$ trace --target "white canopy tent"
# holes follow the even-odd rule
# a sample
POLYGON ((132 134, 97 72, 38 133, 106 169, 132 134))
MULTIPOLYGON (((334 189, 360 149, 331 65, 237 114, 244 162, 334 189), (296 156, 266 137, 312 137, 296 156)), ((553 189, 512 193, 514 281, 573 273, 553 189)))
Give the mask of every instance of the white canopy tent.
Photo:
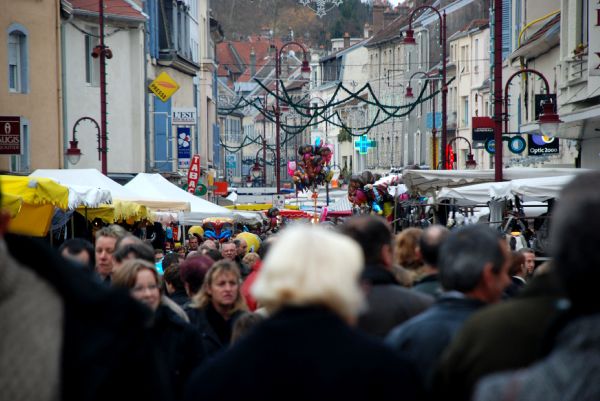
POLYGON ((81 206, 91 208, 96 208, 103 204, 108 204, 112 202, 112 196, 109 190, 87 186, 73 185, 66 185, 69 189, 69 210, 73 210, 81 206))
MULTIPOLYGON (((449 188, 494 181, 494 170, 490 169, 486 170, 405 170, 403 173, 403 181, 410 193, 417 193, 422 195, 431 194, 445 187, 449 188)), ((508 181, 521 179, 532 178, 554 177, 577 174, 587 170, 571 168, 507 168, 503 170, 503 178, 508 181)))
POLYGON ((50 178, 66 186, 82 186, 98 188, 110 191, 113 199, 134 202, 155 210, 170 211, 186 211, 190 210, 190 205, 188 201, 183 201, 178 198, 172 198, 165 196, 156 196, 148 191, 144 190, 137 192, 124 187, 101 173, 95 169, 39 169, 33 172, 31 176, 45 177, 50 178))
POLYGON ((235 212, 196 196, 180 188, 166 179, 160 174, 139 173, 129 182, 125 186, 126 189, 136 193, 145 193, 157 198, 174 199, 190 203, 190 210, 178 214, 178 219, 180 224, 185 225, 201 225, 203 220, 208 217, 229 217, 244 221, 259 221, 262 219, 256 213, 246 212, 235 212))
POLYGON ((506 199, 518 196, 525 202, 535 201, 542 202, 554 198, 558 198, 561 190, 567 184, 576 176, 572 175, 562 175, 564 176, 521 179, 502 182, 491 182, 452 188, 444 188, 438 192, 437 199, 452 199, 456 201, 456 204, 463 205, 485 204, 492 199, 506 199))

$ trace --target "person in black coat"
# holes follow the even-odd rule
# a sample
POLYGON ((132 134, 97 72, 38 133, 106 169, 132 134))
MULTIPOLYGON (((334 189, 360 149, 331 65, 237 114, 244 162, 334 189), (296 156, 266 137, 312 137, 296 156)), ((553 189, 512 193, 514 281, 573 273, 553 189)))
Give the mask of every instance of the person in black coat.
POLYGON ((392 234, 388 223, 381 216, 361 215, 350 219, 342 226, 340 231, 357 242, 361 247, 365 264, 361 279, 366 295, 368 307, 360 316, 358 322, 358 328, 369 334, 383 339, 394 327, 426 310, 434 302, 434 298, 426 294, 413 291, 400 285, 392 273, 393 264, 392 247, 392 234))
POLYGON ((160 363, 168 373, 169 383, 174 399, 181 399, 183 387, 192 371, 201 364, 205 356, 201 338, 198 332, 168 307, 161 303, 161 294, 158 274, 152 263, 139 259, 126 260, 121 267, 113 276, 112 286, 128 288, 133 297, 144 304, 154 312, 150 330, 153 341, 152 346, 157 350, 160 363))
POLYGON ((146 328, 150 313, 125 292, 113 289, 99 283, 88 273, 60 257, 58 253, 41 240, 15 235, 6 235, 2 238, 6 221, 3 215, 0 224, 0 258, 2 265, 0 283, 0 324, 3 333, 0 337, 0 365, 10 364, 10 375, 0 375, 3 395, 6 399, 26 399, 24 393, 33 391, 38 395, 46 391, 54 392, 53 399, 80 401, 120 400, 172 400, 165 374, 149 344, 152 336, 146 328), (57 383, 55 389, 46 389, 52 382, 50 376, 43 376, 37 382, 34 375, 47 366, 56 366, 57 383), (55 302, 60 306, 55 311, 62 320, 56 320, 38 312, 47 309, 47 305, 55 302), (54 357, 47 352, 55 339, 60 343, 59 353, 54 357), (49 291, 41 300, 39 291, 30 292, 37 285, 49 291), (46 336, 51 325, 57 332, 55 337, 46 336), (9 355, 18 351, 18 363, 9 355), (7 341, 17 336, 16 342, 7 341), (21 286, 26 280, 28 285, 21 286))
POLYGON ((379 400, 384 399, 415 400, 419 394, 412 366, 377 340, 352 328, 364 303, 364 296, 359 285, 359 276, 363 261, 361 250, 354 240, 322 228, 309 226, 288 228, 273 246, 252 289, 253 295, 273 316, 258 325, 231 348, 195 372, 187 386, 185 399, 189 401, 201 399, 237 400, 246 399, 328 400, 379 400))
POLYGON ((229 345, 234 324, 238 317, 247 312, 245 300, 241 294, 241 273, 236 263, 229 260, 221 260, 213 265, 205 275, 203 285, 199 293, 194 297, 192 306, 187 311, 191 324, 200 332, 207 356, 213 356, 229 345))
POLYGON ((484 225, 472 225, 453 231, 444 242, 440 250, 440 260, 439 264, 441 283, 445 291, 437 300, 433 306, 423 313, 407 321, 393 329, 385 340, 388 345, 414 362, 418 369, 419 378, 425 389, 430 391, 432 386, 434 371, 444 351, 468 318, 483 306, 500 300, 504 289, 509 283, 508 269, 510 262, 510 255, 506 242, 502 240, 497 232, 484 225))

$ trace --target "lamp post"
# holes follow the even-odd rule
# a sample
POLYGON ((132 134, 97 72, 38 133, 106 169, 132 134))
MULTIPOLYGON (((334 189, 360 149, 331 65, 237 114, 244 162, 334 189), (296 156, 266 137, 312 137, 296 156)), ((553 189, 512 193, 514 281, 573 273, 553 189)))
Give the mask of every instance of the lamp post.
POLYGON ((65 152, 66 157, 71 164, 76 165, 80 161, 82 153, 78 146, 78 142, 76 137, 77 129, 80 123, 87 121, 91 122, 95 127, 97 131, 97 137, 99 157, 102 165, 102 174, 107 175, 106 164, 106 156, 107 152, 106 145, 106 138, 102 133, 99 124, 93 118, 85 116, 78 119, 73 126, 72 135, 72 140, 69 142, 70 146, 65 152))
POLYGON ((311 70, 308 59, 308 53, 306 48, 299 42, 292 41, 283 44, 281 48, 277 48, 275 45, 271 45, 275 48, 276 58, 275 74, 276 80, 275 118, 276 122, 276 158, 275 162, 276 186, 277 194, 280 194, 281 184, 280 141, 280 115, 281 113, 279 101, 279 81, 281 73, 281 56, 284 49, 288 46, 295 45, 301 48, 303 52, 303 59, 301 69, 302 78, 309 80, 311 70))
MULTIPOLYGON (((328 124, 327 115, 325 115, 325 139, 323 145, 327 147, 328 141, 328 124)), ((328 207, 330 202, 329 189, 329 182, 326 182, 325 187, 326 185, 326 204, 328 207)), ((309 101, 312 105, 312 100, 320 100, 322 103, 325 108, 326 104, 325 100, 318 96, 313 96, 309 101)))
POLYGON ((442 155, 442 165, 445 169, 445 151, 447 144, 447 95, 448 91, 446 78, 447 74, 447 68, 446 31, 446 14, 444 10, 441 14, 438 9, 432 6, 423 5, 412 11, 409 17, 409 27, 404 38, 403 43, 409 45, 415 45, 416 43, 414 36, 414 32, 412 28, 412 24, 413 18, 416 12, 423 9, 430 9, 436 13, 440 21, 440 44, 442 48, 442 85, 441 89, 442 95, 442 121, 441 146, 443 150, 442 155))
MULTIPOLYGON (((556 134, 561 121, 556 112, 556 105, 549 100, 544 102, 542 112, 539 117, 540 132, 544 135, 554 137, 556 134)), ((540 72, 534 69, 524 68, 512 74, 506 82, 504 90, 504 102, 505 116, 504 120, 505 124, 504 129, 505 134, 508 134, 508 98, 509 100, 508 92, 511 81, 519 74, 531 74, 536 75, 541 78, 544 83, 547 95, 550 95, 550 86, 546 77, 540 72)), ((498 146, 495 146, 497 152, 498 146)))
POLYGON ((254 185, 252 186, 259 186, 255 184, 258 183, 258 179, 260 178, 262 174, 260 166, 257 161, 256 161, 250 172, 253 182, 254 185))
MULTIPOLYGON (((472 152, 472 145, 470 141, 466 138, 462 136, 456 136, 449 141, 447 147, 450 148, 454 143, 457 139, 461 139, 465 141, 468 145, 469 149, 469 151, 465 165, 466 169, 470 169, 468 170, 474 169, 478 166, 474 158, 474 156, 472 152)), ((444 149, 445 154, 447 151, 447 149, 444 149)))
POLYGON ((502 142, 502 80, 503 76, 502 65, 502 40, 503 34, 502 29, 503 9, 503 0, 494 0, 494 38, 493 51, 494 55, 493 70, 494 85, 493 90, 494 114, 494 132, 495 150, 494 159, 495 181, 498 182, 503 181, 502 172, 503 167, 502 162, 502 153, 503 149, 502 142))
MULTIPOLYGON (((437 152, 437 143, 436 132, 437 134, 436 125, 436 107, 435 98, 432 98, 432 131, 432 156, 433 166, 437 169, 437 152)), ((411 81, 416 75, 421 74, 428 78, 432 78, 428 73, 421 71, 417 71, 411 75, 408 81, 408 86, 406 87, 405 96, 407 98, 413 98, 414 96, 411 85, 411 81)), ((431 94, 435 93, 435 80, 432 79, 430 84, 431 86, 431 94)))

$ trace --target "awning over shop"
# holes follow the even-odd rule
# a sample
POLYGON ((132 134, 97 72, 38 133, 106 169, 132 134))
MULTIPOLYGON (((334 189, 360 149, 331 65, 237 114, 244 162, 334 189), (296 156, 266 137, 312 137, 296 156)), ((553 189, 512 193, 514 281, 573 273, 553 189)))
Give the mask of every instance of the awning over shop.
MULTIPOLYGON (((411 194, 430 195, 439 190, 445 187, 450 188, 472 184, 494 181, 494 170, 489 169, 485 170, 404 170, 403 175, 403 181, 411 194)), ((507 168, 503 170, 503 178, 506 180, 512 180, 530 178, 555 177, 560 176, 577 174, 586 171, 585 169, 565 168, 507 168)))
POLYGON ((99 188, 110 191, 113 200, 119 200, 137 203, 151 209, 165 211, 186 211, 190 210, 189 202, 174 198, 169 198, 164 196, 156 197, 146 191, 139 192, 135 192, 119 184, 95 169, 38 169, 29 176, 37 176, 51 178, 66 186, 83 186, 99 188))
POLYGON ((496 183, 497 182, 484 183, 452 188, 444 188, 438 192, 437 199, 454 199, 458 205, 482 205, 493 199, 508 199, 518 195, 525 202, 535 201, 542 202, 549 199, 558 198, 563 187, 569 183, 575 176, 573 175, 567 175, 563 176, 522 179, 496 183))
POLYGON ((9 227, 9 232, 17 234, 35 236, 45 236, 49 229, 55 208, 67 210, 69 203, 69 189, 50 179, 16 176, 0 176, 0 186, 3 198, 6 197, 7 203, 3 200, 3 205, 12 203, 14 208, 15 202, 21 202, 21 206, 11 221, 9 227))

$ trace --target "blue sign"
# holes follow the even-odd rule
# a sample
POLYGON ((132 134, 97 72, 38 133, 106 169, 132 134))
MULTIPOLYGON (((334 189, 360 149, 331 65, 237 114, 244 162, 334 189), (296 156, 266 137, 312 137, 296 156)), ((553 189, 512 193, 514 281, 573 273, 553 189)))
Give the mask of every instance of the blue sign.
POLYGON ((226 168, 231 169, 237 168, 236 167, 236 155, 234 154, 227 154, 226 157, 226 168))
POLYGON ((212 129, 213 127, 213 166, 217 166, 221 165, 221 153, 220 130, 220 126, 216 123, 214 123, 212 129))
POLYGON ((177 136, 178 156, 179 168, 189 168, 190 159, 191 155, 191 127, 181 127, 177 126, 177 136))
POLYGON ((545 136, 538 134, 529 134, 528 137, 529 148, 528 153, 531 156, 539 156, 549 154, 559 154, 559 139, 545 136))
POLYGON ((368 139, 367 135, 362 135, 359 140, 354 140, 354 145, 355 149, 359 152, 359 154, 363 155, 368 153, 368 149, 376 147, 376 142, 377 141, 368 139))
MULTIPOLYGON (((433 127, 433 114, 432 112, 428 112, 426 116, 426 128, 428 129, 432 129, 433 127)), ((436 129, 441 129, 442 123, 442 113, 440 112, 436 112, 435 115, 435 123, 436 129)))

